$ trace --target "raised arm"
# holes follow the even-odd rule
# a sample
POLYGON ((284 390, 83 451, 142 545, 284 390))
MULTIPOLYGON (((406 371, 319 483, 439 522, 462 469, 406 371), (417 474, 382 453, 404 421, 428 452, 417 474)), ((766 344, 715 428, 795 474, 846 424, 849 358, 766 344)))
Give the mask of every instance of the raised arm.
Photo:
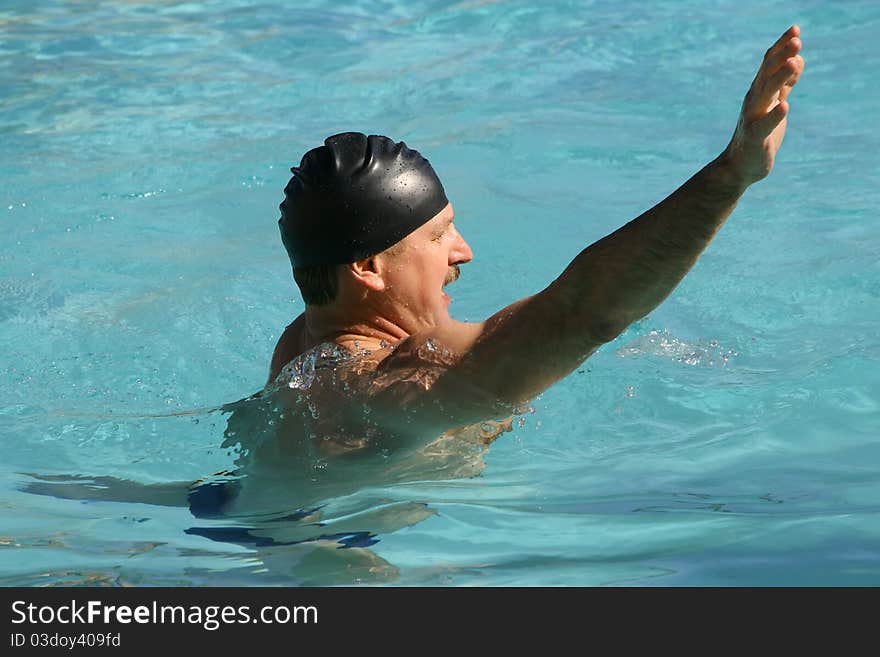
POLYGON ((545 292, 574 313, 592 337, 600 342, 608 342, 634 321, 646 315, 667 297, 691 268, 730 214, 747 187, 768 175, 784 136, 788 109, 787 96, 803 70, 799 28, 792 25, 768 51, 745 99, 733 138, 724 152, 663 201, 621 228, 584 250, 545 292))
POLYGON ((583 250, 556 280, 540 293, 512 304, 481 324, 449 323, 409 339, 386 364, 387 368, 405 367, 438 352, 430 346, 448 349, 455 363, 445 368, 423 397, 461 421, 478 421, 498 400, 498 415, 506 406, 530 399, 573 370, 602 344, 615 338, 632 322, 646 315, 673 291, 723 224, 748 186, 768 175, 784 136, 789 108, 787 97, 804 68, 798 26, 791 26, 768 51, 745 98, 732 140, 721 154, 660 203, 621 228, 583 250))

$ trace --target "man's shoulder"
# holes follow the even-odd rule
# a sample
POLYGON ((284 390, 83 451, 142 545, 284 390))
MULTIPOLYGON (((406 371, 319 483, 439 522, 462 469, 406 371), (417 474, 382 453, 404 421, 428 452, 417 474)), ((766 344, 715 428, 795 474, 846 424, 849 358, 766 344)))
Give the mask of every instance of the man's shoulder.
POLYGON ((283 331, 276 344, 271 360, 269 378, 270 383, 276 378, 284 366, 300 354, 301 349, 300 340, 303 324, 304 326, 304 314, 300 314, 297 318, 292 321, 283 331))
POLYGON ((420 362, 430 366, 448 366, 457 362, 467 354, 479 337, 482 330, 482 323, 468 323, 450 319, 444 322, 409 336, 389 349, 387 355, 382 359, 377 368, 378 372, 391 371, 398 368, 409 368, 420 362))

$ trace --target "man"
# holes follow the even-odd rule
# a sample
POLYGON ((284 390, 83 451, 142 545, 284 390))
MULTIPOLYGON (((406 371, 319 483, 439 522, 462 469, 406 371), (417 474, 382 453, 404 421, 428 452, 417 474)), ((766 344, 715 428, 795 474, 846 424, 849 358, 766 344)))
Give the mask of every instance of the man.
POLYGON ((453 429, 472 426, 487 439, 523 404, 571 372, 594 351, 661 303, 691 268, 748 187, 769 174, 785 132, 789 93, 804 69, 798 26, 791 26, 768 51, 745 99, 732 140, 722 153, 661 203, 580 253, 554 282, 542 291, 502 309, 483 322, 465 323, 451 319, 444 286, 459 277, 459 266, 472 260, 471 249, 456 229, 453 210, 433 169, 418 153, 385 137, 348 133, 333 136, 303 157, 285 191, 280 228, 307 309, 286 328, 274 351, 269 378, 276 401, 295 409, 293 400, 311 410, 308 449, 325 456, 417 446, 453 429), (303 385, 304 359, 310 363, 309 385, 303 385))
POLYGON ((497 436, 526 402, 572 371, 594 351, 661 303, 691 268, 748 187, 769 174, 785 133, 789 94, 804 69, 798 26, 791 26, 767 52, 744 101, 734 135, 725 151, 661 203, 581 252, 550 286, 497 312, 482 323, 462 323, 448 316, 449 296, 442 290, 474 256, 454 224, 454 211, 436 174, 420 154, 385 137, 346 133, 328 138, 323 146, 306 153, 286 189, 279 228, 307 307, 283 332, 273 354, 268 385, 260 393, 229 406, 224 446, 238 450, 237 471, 204 481, 145 485, 108 478, 78 486, 79 477, 41 477, 26 490, 63 497, 188 505, 194 516, 210 519, 236 515, 248 521, 249 527, 193 527, 187 532, 216 540, 242 542, 270 549, 278 545, 344 545, 366 560, 368 571, 376 564, 365 550, 374 534, 414 523, 432 511, 420 504, 388 505, 343 496, 370 486, 424 478, 447 478, 479 473, 483 446, 497 436))

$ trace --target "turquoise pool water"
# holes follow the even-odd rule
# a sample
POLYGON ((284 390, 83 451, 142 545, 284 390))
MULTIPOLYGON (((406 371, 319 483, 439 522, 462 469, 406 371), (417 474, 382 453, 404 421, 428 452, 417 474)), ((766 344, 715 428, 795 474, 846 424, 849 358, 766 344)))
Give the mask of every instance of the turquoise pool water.
POLYGON ((878 223, 880 93, 875 82, 880 7, 874 2, 700 2, 356 2, 342 8, 331 2, 5 2, 0 5, 0 436, 0 584, 193 585, 383 583, 410 585, 880 585, 880 231, 878 223), (148 485, 196 479, 231 467, 236 450, 221 447, 227 416, 216 408, 261 389, 278 332, 302 309, 274 223, 289 167, 328 134, 354 129, 404 139, 431 159, 456 207, 457 225, 477 254, 452 289, 454 316, 475 321, 549 283, 582 248, 659 201, 725 147, 743 95, 767 46, 793 21, 802 25, 807 70, 793 96, 789 132, 772 176, 752 189, 687 279, 665 303, 534 403, 535 412, 490 447, 480 476, 374 483, 327 502, 329 527, 358 547, 310 554, 299 545, 241 545, 187 531, 205 525, 186 509, 127 502, 59 499, 27 492, 34 475, 112 477, 148 485))

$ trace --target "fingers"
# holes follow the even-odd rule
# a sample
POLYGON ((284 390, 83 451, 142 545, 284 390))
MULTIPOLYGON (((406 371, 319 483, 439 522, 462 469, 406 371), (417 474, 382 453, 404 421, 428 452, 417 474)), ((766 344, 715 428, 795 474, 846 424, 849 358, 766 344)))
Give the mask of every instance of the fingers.
POLYGON ((754 129, 758 137, 762 140, 769 136, 784 119, 788 113, 789 105, 786 101, 780 101, 773 109, 760 119, 754 122, 754 129))
POLYGON ((796 36, 784 43, 769 56, 765 58, 759 70, 758 75, 761 76, 771 75, 790 58, 797 55, 800 51, 802 47, 802 40, 796 36))
POLYGON ((802 47, 802 40, 799 38, 800 30, 797 25, 793 25, 768 49, 756 75, 753 85, 758 84, 768 76, 773 74, 787 59, 798 54, 802 47))
POLYGON ((786 80, 779 92, 779 100, 782 101, 786 100, 790 92, 799 79, 804 69, 805 63, 802 57, 799 55, 795 57, 796 61, 796 68, 795 73, 786 80))
POLYGON ((762 111, 769 107, 777 98, 778 93, 782 99, 781 92, 785 89, 786 96, 796 82, 803 68, 803 59, 799 56, 787 58, 776 71, 760 82, 754 101, 755 110, 762 111))
POLYGON ((752 91, 759 93, 767 86, 768 79, 777 73, 781 67, 785 67, 788 61, 793 57, 797 57, 802 47, 802 42, 800 38, 796 36, 784 37, 768 50, 752 84, 752 91))
POLYGON ((753 117, 762 115, 775 105, 776 101, 785 99, 802 72, 804 63, 803 59, 799 54, 803 44, 799 37, 800 31, 798 25, 792 25, 767 51, 750 89, 744 108, 746 115, 753 117))
POLYGON ((793 25, 785 31, 773 45, 765 52, 764 62, 776 56, 791 40, 799 37, 800 33, 800 29, 798 25, 793 25))

